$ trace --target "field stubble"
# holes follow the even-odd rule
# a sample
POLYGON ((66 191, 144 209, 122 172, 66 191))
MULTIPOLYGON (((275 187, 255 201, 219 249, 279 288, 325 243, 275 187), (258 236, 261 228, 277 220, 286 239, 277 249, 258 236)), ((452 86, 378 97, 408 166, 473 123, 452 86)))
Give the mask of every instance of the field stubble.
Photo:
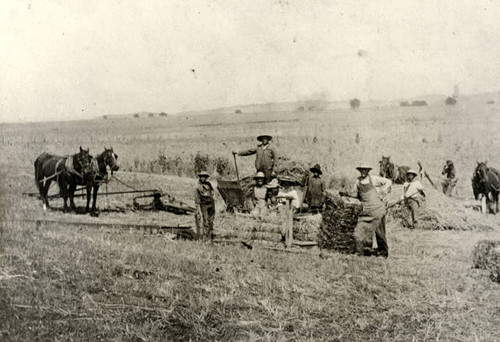
MULTIPOLYGON (((281 154, 307 164, 321 163, 328 184, 343 184, 355 177, 354 168, 362 159, 375 165, 381 155, 390 155, 395 162, 415 167, 419 159, 436 181, 445 159, 453 159, 459 171, 459 195, 470 198, 470 175, 477 159, 489 161, 495 167, 494 152, 500 147, 493 137, 495 119, 468 121, 472 108, 449 114, 439 107, 422 109, 349 112, 300 114, 294 113, 276 113, 274 122, 264 123, 269 115, 175 118, 158 121, 109 120, 59 124, 3 125, 0 166, 1 185, 0 306, 0 336, 7 341, 44 340, 100 340, 133 341, 147 340, 304 341, 407 341, 411 340, 498 341, 500 287, 489 280, 485 271, 471 269, 471 253, 475 242, 482 239, 500 239, 496 217, 483 218, 471 212, 453 212, 464 209, 458 200, 449 200, 430 190, 429 204, 466 227, 477 224, 493 227, 489 230, 457 231, 409 230, 403 227, 398 216, 394 214, 387 226, 391 257, 385 260, 324 252, 320 255, 277 253, 257 248, 250 251, 241 246, 224 246, 171 240, 134 231, 116 231, 58 224, 37 227, 28 223, 14 223, 5 219, 43 215, 37 199, 21 197, 20 193, 32 184, 33 161, 43 150, 64 154, 75 152, 79 145, 90 147, 92 152, 101 152, 104 146, 114 148, 124 169, 134 170, 134 160, 154 161, 160 153, 187 161, 199 152, 214 158, 231 158, 231 150, 254 146, 259 133, 271 133, 281 154)), ((117 172, 139 188, 154 184, 190 204, 194 179, 117 172)), ((131 221, 164 220, 161 216, 134 214, 102 214, 100 219, 131 221)), ((238 159, 241 175, 253 173, 253 157, 238 159)), ((118 205, 131 197, 111 198, 111 205, 118 205)), ((67 219, 73 216, 53 212, 46 215, 67 219)), ((398 197, 400 189, 396 188, 391 196, 398 197)))

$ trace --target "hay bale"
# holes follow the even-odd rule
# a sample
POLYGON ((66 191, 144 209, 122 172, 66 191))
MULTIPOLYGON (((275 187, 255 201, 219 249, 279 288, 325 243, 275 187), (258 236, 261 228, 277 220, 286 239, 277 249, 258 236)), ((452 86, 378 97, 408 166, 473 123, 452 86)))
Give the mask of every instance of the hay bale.
POLYGON ((489 254, 488 255, 488 268, 490 271, 490 278, 494 281, 498 283, 500 283, 500 244, 495 247, 491 249, 489 254))
POLYGON ((325 207, 323 214, 318 236, 318 244, 320 248, 328 249, 332 249, 342 253, 350 254, 354 253, 355 249, 354 230, 356 226, 358 217, 363 207, 357 202, 352 203, 346 202, 338 195, 328 192, 325 201, 325 207))
POLYGON ((472 255, 472 264, 473 268, 477 268, 489 270, 491 279, 496 282, 500 282, 500 240, 482 240, 477 242, 474 248, 472 255))
POLYGON ((489 255, 491 251, 500 245, 500 240, 481 240, 476 243, 472 255, 472 268, 487 269, 490 259, 489 255))

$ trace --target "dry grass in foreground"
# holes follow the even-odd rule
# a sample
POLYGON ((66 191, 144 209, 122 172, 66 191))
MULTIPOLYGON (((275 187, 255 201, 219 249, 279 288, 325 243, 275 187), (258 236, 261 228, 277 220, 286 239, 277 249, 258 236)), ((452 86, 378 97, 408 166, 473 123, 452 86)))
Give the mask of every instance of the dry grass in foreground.
POLYGON ((468 341, 499 341, 498 328, 500 321, 500 286, 492 282, 483 271, 471 269, 470 254, 473 244, 481 238, 498 238, 498 232, 450 232, 412 231, 391 227, 389 231, 391 256, 388 260, 331 254, 322 257, 275 252, 255 249, 250 251, 238 246, 222 246, 190 242, 173 242, 158 236, 146 236, 137 232, 120 232, 55 225, 37 229, 33 226, 4 225, 0 258, 0 334, 3 341, 39 341, 54 340, 77 341, 208 341, 413 341, 433 340, 468 341))

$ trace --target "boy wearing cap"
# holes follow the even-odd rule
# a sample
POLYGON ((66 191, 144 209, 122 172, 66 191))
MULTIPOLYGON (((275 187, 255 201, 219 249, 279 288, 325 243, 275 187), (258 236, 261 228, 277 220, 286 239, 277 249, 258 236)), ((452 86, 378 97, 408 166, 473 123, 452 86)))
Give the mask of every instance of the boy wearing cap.
POLYGON ((408 181, 404 183, 403 188, 402 200, 409 209, 411 214, 411 228, 414 229, 416 228, 418 221, 419 208, 421 208, 425 199, 425 194, 424 189, 421 183, 417 178, 417 173, 414 169, 409 169, 406 174, 408 181))
POLYGON ((320 165, 316 164, 309 170, 313 173, 312 177, 309 177, 307 181, 306 192, 304 197, 310 211, 320 211, 322 208, 324 200, 325 184, 321 177, 322 173, 320 165))
POLYGON ((264 186, 267 188, 266 202, 269 209, 276 208, 278 201, 277 197, 279 192, 279 183, 277 178, 273 178, 269 183, 264 186))
POLYGON ((214 191, 210 182, 208 181, 209 175, 206 171, 203 171, 198 174, 199 181, 195 190, 194 198, 197 210, 196 219, 197 231, 198 239, 203 237, 203 239, 210 238, 213 240, 213 225, 215 214, 215 208, 214 191))
POLYGON ((265 177, 265 183, 269 182, 272 178, 271 176, 276 165, 278 158, 277 152, 275 148, 268 143, 272 140, 272 136, 268 135, 260 135, 256 139, 262 143, 255 148, 241 151, 233 151, 233 154, 236 154, 240 156, 246 156, 256 154, 255 166, 256 170, 264 173, 265 177))
POLYGON ((266 202, 268 189, 264 185, 264 179, 265 177, 263 172, 256 172, 258 173, 254 176, 255 184, 253 191, 253 201, 254 207, 250 214, 257 216, 267 215, 267 209, 266 202))
POLYGON ((369 256, 373 254, 373 235, 375 234, 378 249, 377 255, 388 258, 388 245, 386 235, 385 221, 386 211, 386 205, 384 198, 391 190, 392 181, 382 177, 368 175, 373 168, 365 163, 355 168, 360 172, 360 176, 356 181, 351 192, 347 193, 340 192, 339 194, 359 199, 363 205, 363 209, 358 218, 354 233, 357 255, 362 255, 369 256))

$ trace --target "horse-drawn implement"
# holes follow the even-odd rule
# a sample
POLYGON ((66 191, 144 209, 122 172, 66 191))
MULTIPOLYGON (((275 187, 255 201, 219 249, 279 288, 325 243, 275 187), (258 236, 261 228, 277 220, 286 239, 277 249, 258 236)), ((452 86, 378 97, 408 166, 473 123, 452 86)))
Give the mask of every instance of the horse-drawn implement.
POLYGON ((104 148, 103 152, 95 157, 90 156, 89 150, 80 148, 80 152, 71 156, 63 157, 45 153, 41 154, 35 161, 35 182, 39 193, 24 192, 25 195, 38 197, 42 199, 44 206, 44 210, 49 207, 49 199, 60 197, 64 199, 64 211, 68 211, 67 201, 69 197, 71 210, 76 211, 76 207, 73 200, 76 197, 86 197, 87 201, 85 211, 96 217, 98 213, 96 205, 99 188, 105 184, 106 207, 108 195, 141 194, 133 199, 132 210, 142 210, 165 211, 177 214, 194 214, 195 209, 167 194, 155 189, 139 190, 115 177, 113 173, 119 169, 118 156, 111 148, 104 148), (108 183, 109 183, 112 179, 131 190, 108 192, 108 183), (59 194, 48 195, 52 181, 56 181, 59 187, 59 194), (143 198, 152 198, 152 203, 144 203, 143 198), (162 203, 161 197, 167 198, 168 202, 162 203), (92 207, 90 207, 91 196, 93 199, 92 207), (82 194, 74 194, 80 190, 82 194), (111 175, 107 172, 109 168, 111 175))

